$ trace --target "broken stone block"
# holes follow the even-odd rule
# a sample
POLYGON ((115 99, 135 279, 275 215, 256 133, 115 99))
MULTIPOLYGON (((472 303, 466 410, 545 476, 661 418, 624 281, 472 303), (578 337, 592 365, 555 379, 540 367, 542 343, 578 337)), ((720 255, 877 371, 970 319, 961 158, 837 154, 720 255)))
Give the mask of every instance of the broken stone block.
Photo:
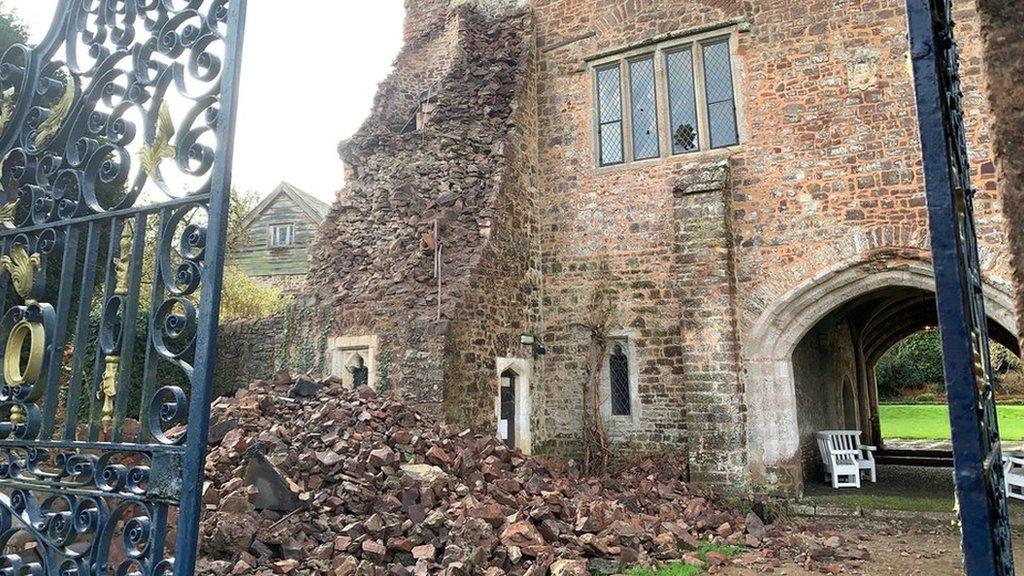
POLYGON ((256 488, 256 494, 253 503, 256 509, 283 512, 290 512, 305 506, 300 497, 301 490, 298 485, 281 472, 262 454, 258 452, 250 453, 245 473, 245 483, 256 488))
POLYGON ((424 464, 404 464, 399 468, 413 479, 426 484, 432 484, 437 481, 447 481, 448 475, 440 467, 424 464))
POLYGON ((550 576, 590 576, 589 566, 587 560, 583 559, 561 559, 552 563, 550 567, 550 576))
POLYGON ((297 378, 289 391, 289 395, 294 398, 309 398, 315 396, 320 389, 320 384, 317 382, 307 377, 301 377, 297 378))

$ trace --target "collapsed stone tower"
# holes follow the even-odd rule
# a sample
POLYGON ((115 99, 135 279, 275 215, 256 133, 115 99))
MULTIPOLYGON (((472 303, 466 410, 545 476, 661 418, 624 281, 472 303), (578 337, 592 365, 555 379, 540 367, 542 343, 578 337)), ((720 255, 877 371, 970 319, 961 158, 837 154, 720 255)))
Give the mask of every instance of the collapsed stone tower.
MULTIPOLYGON (((318 305, 328 307, 326 332, 338 336, 326 348, 338 351, 336 371, 346 374, 352 351, 366 351, 359 360, 371 364, 369 378, 381 388, 402 382, 417 402, 439 407, 446 398, 479 395, 472 387, 494 375, 486 360, 519 348, 519 335, 529 331, 537 293, 531 276, 536 250, 532 243, 536 133, 526 115, 532 113, 530 13, 511 2, 407 2, 406 46, 396 60, 394 74, 381 85, 372 114, 358 133, 340 147, 348 182, 320 230, 312 250, 309 284, 318 305)), ((449 401, 453 417, 470 425, 472 412, 449 401)))

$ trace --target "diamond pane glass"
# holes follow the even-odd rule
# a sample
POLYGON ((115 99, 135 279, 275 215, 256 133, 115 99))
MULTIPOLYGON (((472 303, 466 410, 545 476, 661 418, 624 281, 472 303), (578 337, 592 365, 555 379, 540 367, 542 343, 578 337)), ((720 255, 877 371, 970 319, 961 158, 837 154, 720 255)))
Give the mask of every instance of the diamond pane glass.
POLYGON ((623 344, 615 344, 612 353, 609 358, 610 392, 612 415, 617 416, 626 416, 631 415, 629 371, 629 360, 623 349, 623 344))
POLYGON ((598 71, 599 110, 600 122, 603 123, 621 120, 620 68, 616 65, 615 67, 607 68, 598 71))
POLYGON ((623 162, 622 129, 622 125, 620 121, 600 125, 600 144, 601 164, 606 165, 615 164, 623 162))
POLYGON ((654 61, 652 57, 630 62, 630 87, 633 140, 633 156, 635 160, 639 160, 657 157, 660 153, 658 138, 655 84, 654 61))
POLYGON ((738 143, 731 61, 728 40, 718 40, 702 45, 704 64, 705 86, 707 101, 708 125, 711 148, 717 148, 734 145, 738 143))
POLYGON ((624 159, 623 147, 620 69, 616 66, 598 70, 597 76, 599 131, 599 145, 600 165, 606 165, 621 163, 624 159))
POLYGON ((693 71, 693 56, 691 48, 687 48, 668 53, 666 57, 666 71, 668 82, 668 89, 672 146, 672 154, 678 154, 699 149, 697 112, 693 71))

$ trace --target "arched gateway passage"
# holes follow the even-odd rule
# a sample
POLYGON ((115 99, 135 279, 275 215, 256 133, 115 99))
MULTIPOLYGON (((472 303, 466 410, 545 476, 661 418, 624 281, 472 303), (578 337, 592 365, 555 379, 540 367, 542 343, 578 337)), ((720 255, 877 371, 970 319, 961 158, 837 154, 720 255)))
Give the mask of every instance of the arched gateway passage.
MULTIPOLYGON (((801 492, 807 472, 817 468, 814 431, 855 426, 864 431, 865 440, 872 443, 880 438, 874 368, 883 353, 905 337, 936 324, 934 281, 929 264, 912 260, 889 260, 852 265, 820 276, 801 288, 791 292, 758 320, 745 343, 744 354, 747 369, 748 433, 748 454, 753 484, 779 485, 801 492)), ((1019 353, 1011 298, 993 286, 985 286, 991 337, 1015 353, 1019 353)))

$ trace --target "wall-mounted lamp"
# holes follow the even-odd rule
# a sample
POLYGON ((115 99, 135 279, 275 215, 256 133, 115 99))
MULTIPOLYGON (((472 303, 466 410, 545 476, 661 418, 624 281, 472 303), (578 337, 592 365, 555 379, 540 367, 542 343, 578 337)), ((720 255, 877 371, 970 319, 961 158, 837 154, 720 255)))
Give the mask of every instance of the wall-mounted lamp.
POLYGON ((536 336, 531 334, 522 334, 520 337, 520 341, 522 345, 532 347, 534 356, 544 356, 547 352, 546 347, 542 344, 536 336))

